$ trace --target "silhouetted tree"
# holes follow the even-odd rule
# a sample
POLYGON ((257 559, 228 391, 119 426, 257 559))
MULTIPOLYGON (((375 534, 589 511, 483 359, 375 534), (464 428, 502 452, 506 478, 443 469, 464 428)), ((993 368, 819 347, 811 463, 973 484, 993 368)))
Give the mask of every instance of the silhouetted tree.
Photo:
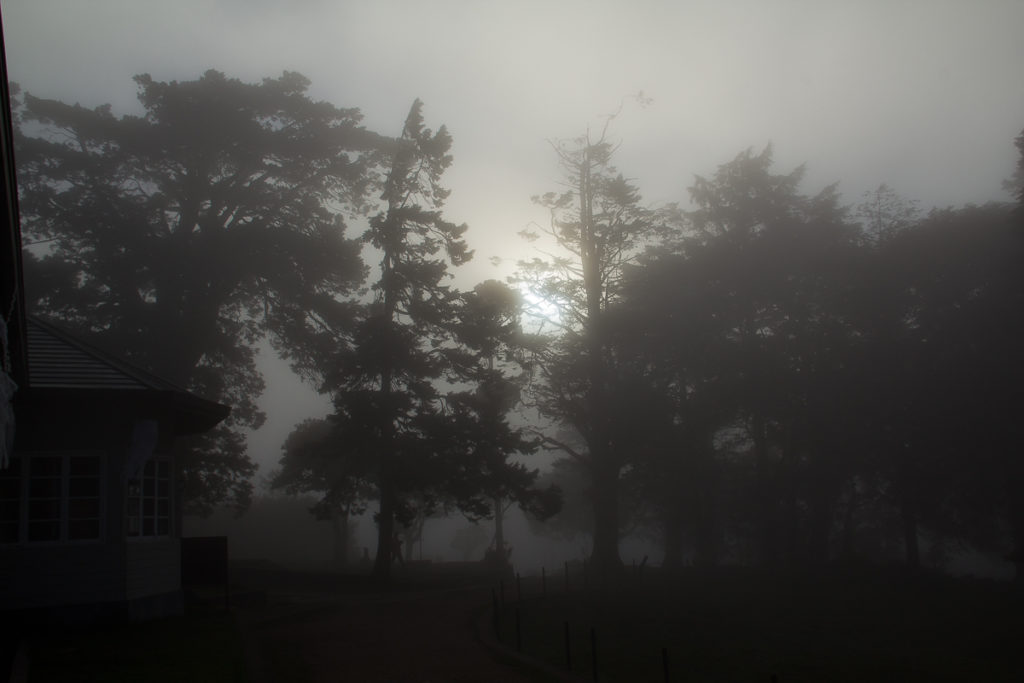
POLYGON ((561 501, 558 488, 537 489, 534 485, 538 472, 510 458, 535 452, 538 447, 537 441, 526 436, 524 428, 510 426, 508 413, 519 403, 523 370, 517 359, 520 355, 518 344, 522 336, 520 321, 522 303, 520 294, 501 282, 488 279, 463 296, 457 337, 469 353, 463 377, 474 385, 474 390, 449 394, 448 401, 458 433, 452 436, 455 453, 465 454, 479 472, 468 479, 471 486, 490 499, 495 525, 495 560, 500 567, 505 565, 504 513, 513 501, 542 520, 558 511, 561 501))
MULTIPOLYGON (((544 536, 567 542, 584 536, 590 542, 594 529, 594 505, 589 484, 589 474, 584 464, 578 459, 570 457, 562 457, 553 461, 550 467, 540 474, 537 481, 540 486, 555 487, 561 492, 561 505, 559 510, 548 518, 542 520, 533 515, 527 515, 526 519, 532 532, 544 536)), ((563 433, 559 439, 565 443, 573 442, 563 433)))
POLYGON ((244 507, 254 466, 245 453, 244 432, 264 421, 254 402, 264 386, 255 364, 257 343, 267 335, 279 351, 301 365, 322 353, 320 329, 346 326, 352 314, 345 300, 365 277, 357 242, 345 239, 342 212, 360 208, 367 177, 367 151, 378 145, 376 138, 359 127, 360 113, 308 98, 308 81, 296 72, 250 85, 210 70, 196 81, 159 82, 144 74, 135 78, 144 114, 116 117, 109 106, 90 109, 26 95, 17 115, 21 129, 17 142, 22 218, 27 245, 26 284, 33 311, 52 317, 135 363, 207 397, 232 405, 231 417, 210 434, 192 441, 189 457, 181 459, 185 495, 192 509, 205 511, 226 498, 244 507))
POLYGON ((325 386, 333 392, 336 424, 348 448, 363 451, 373 464, 373 477, 379 501, 377 552, 373 572, 379 579, 390 576, 396 516, 411 522, 411 511, 404 501, 411 493, 422 493, 442 483, 443 434, 449 429, 441 412, 440 395, 435 383, 452 369, 451 349, 446 343, 456 322, 458 293, 445 284, 448 263, 458 266, 472 258, 462 237, 467 227, 445 221, 440 210, 449 192, 440 185, 441 176, 453 159, 448 155, 452 139, 443 125, 436 133, 424 127, 421 101, 414 101, 392 153, 381 196, 385 207, 372 218, 363 239, 379 256, 379 275, 372 287, 373 301, 365 306, 350 345, 326 362, 325 386))
POLYGON ((841 385, 847 371, 842 360, 849 338, 844 303, 855 258, 858 232, 846 222, 833 187, 809 198, 799 193, 802 168, 787 174, 773 174, 770 147, 759 153, 743 152, 708 179, 698 176, 690 192, 695 206, 673 252, 657 251, 643 268, 633 269, 622 311, 620 344, 639 376, 658 391, 644 405, 663 406, 659 426, 651 425, 646 432, 663 434, 633 469, 665 520, 667 564, 679 563, 678 535, 685 527, 694 543, 697 563, 715 562, 725 529, 724 491, 736 492, 745 451, 753 457, 748 494, 728 501, 734 521, 746 518, 762 563, 825 557, 835 501, 844 481, 849 435, 855 428, 844 419, 841 385), (730 453, 719 453, 726 443, 730 453))
POLYGON ((893 436, 883 470, 894 483, 903 519, 908 564, 916 567, 920 560, 916 541, 919 535, 970 543, 987 550, 999 546, 994 524, 1007 504, 1012 511, 1018 494, 1004 483, 1019 479, 1020 466, 1011 446, 1020 435, 1013 413, 1021 408, 1018 337, 1022 333, 1019 282, 1019 236, 1015 235, 1008 206, 990 205, 933 212, 891 244, 889 258, 897 264, 896 294, 902 302, 898 345, 893 349, 904 362, 886 377, 881 401, 896 408, 884 428, 893 436))
MULTIPOLYGON (((593 565, 598 572, 610 573, 621 567, 619 552, 619 482, 625 444, 614 441, 611 383, 614 374, 604 319, 608 307, 618 300, 625 268, 659 234, 660 218, 642 205, 639 191, 611 165, 614 148, 603 133, 595 140, 590 135, 554 145, 568 190, 533 198, 536 203, 550 210, 550 224, 538 228, 559 250, 549 258, 537 258, 520 264, 520 279, 538 297, 551 303, 559 312, 557 323, 562 335, 536 358, 542 381, 535 384, 534 401, 542 415, 572 426, 585 441, 585 452, 566 447, 564 451, 584 463, 591 479, 594 506, 593 565)), ((526 232, 527 238, 538 239, 539 233, 526 232)), ((551 437, 545 437, 549 444, 558 445, 551 437)))

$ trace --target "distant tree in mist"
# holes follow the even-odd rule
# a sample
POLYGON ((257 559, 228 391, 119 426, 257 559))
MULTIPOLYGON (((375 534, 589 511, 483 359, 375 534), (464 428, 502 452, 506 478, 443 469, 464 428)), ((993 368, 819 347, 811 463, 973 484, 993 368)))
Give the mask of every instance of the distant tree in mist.
POLYGON ((698 177, 690 193, 696 207, 681 238, 628 272, 621 304, 608 315, 620 383, 614 393, 626 411, 616 419, 629 427, 628 486, 652 512, 651 523, 665 531, 666 564, 678 564, 684 538, 696 563, 713 563, 720 557, 774 566, 813 565, 844 557, 892 558, 896 546, 911 567, 922 563, 921 538, 932 550, 966 545, 991 552, 1021 546, 1021 465, 1012 446, 1022 435, 1012 414, 1022 408, 1018 340, 1021 334, 1021 240, 1010 206, 994 205, 920 213, 882 185, 854 223, 832 187, 812 197, 799 193, 800 173, 772 173, 770 148, 760 153, 744 152, 708 179, 698 177), (644 414, 630 419, 628 407, 641 402, 644 414))
POLYGON ((473 386, 471 390, 451 392, 447 398, 453 429, 450 441, 454 458, 467 458, 465 470, 476 474, 464 478, 470 488, 490 500, 486 516, 494 518, 495 561, 500 566, 506 565, 504 527, 504 514, 512 503, 540 518, 546 518, 557 512, 561 504, 561 493, 556 486, 536 487, 538 471, 513 458, 534 453, 540 444, 522 427, 512 427, 508 415, 520 402, 526 371, 523 366, 521 316, 522 298, 516 290, 501 282, 489 280, 479 284, 462 298, 456 337, 466 351, 462 377, 473 386))
POLYGON ((257 342, 268 336, 277 350, 303 367, 323 352, 324 329, 347 327, 353 315, 347 302, 365 276, 357 242, 345 238, 343 214, 361 209, 372 155, 380 140, 360 127, 360 112, 312 100, 306 94, 309 82, 296 72, 250 85, 211 70, 195 81, 160 82, 145 74, 135 78, 144 114, 116 117, 109 106, 91 109, 26 95, 15 109, 20 198, 26 246, 26 284, 30 309, 52 318, 131 361, 204 396, 231 405, 231 417, 212 432, 189 441, 180 476, 190 509, 205 511, 224 499, 243 507, 252 489, 248 478, 256 469, 245 453, 244 434, 265 419, 254 404, 264 385, 255 365, 257 342))
POLYGON ((481 551, 486 547, 491 536, 480 524, 471 524, 456 530, 450 544, 452 548, 459 552, 461 561, 468 561, 472 560, 474 556, 479 556, 481 551))
POLYGON ((861 219, 863 232, 866 238, 872 241, 883 241, 897 234, 914 224, 919 218, 920 213, 915 203, 901 197, 887 185, 883 183, 874 190, 864 194, 857 208, 857 215, 861 219))
POLYGON ((675 242, 676 248, 654 253, 644 267, 633 269, 621 317, 620 352, 633 359, 637 385, 657 392, 644 405, 663 405, 660 426, 650 424, 648 455, 637 462, 635 475, 645 482, 649 502, 663 513, 669 564, 679 563, 678 536, 685 531, 696 542, 698 562, 715 563, 727 516, 739 513, 722 509, 724 491, 747 487, 748 495, 732 500, 755 527, 762 561, 771 562, 786 538, 811 540, 826 514, 836 483, 829 478, 835 470, 824 459, 839 456, 842 407, 833 391, 841 368, 843 313, 841 280, 847 273, 857 231, 845 221, 833 187, 811 198, 798 193, 803 169, 784 174, 773 173, 771 148, 759 152, 744 151, 710 178, 697 177, 690 191, 695 208, 687 214, 687 229, 675 242), (721 450, 726 443, 751 453, 750 469, 723 466, 729 460, 721 450), (788 514, 796 505, 819 511, 801 521, 788 514), (806 491, 790 485, 799 478, 806 491))
POLYGON ((329 418, 309 419, 296 426, 284 443, 280 467, 274 474, 270 482, 273 489, 283 490, 292 495, 318 495, 310 510, 316 519, 331 522, 334 535, 334 557, 336 565, 345 565, 350 561, 348 556, 350 519, 365 512, 367 501, 373 496, 372 465, 363 451, 349 448, 333 420, 329 418))
POLYGON ((558 488, 562 496, 562 504, 557 513, 543 520, 533 515, 525 516, 530 528, 533 533, 566 542, 572 541, 581 537, 590 540, 594 527, 594 506, 588 481, 588 472, 579 461, 570 457, 562 457, 555 460, 539 477, 540 484, 558 488))

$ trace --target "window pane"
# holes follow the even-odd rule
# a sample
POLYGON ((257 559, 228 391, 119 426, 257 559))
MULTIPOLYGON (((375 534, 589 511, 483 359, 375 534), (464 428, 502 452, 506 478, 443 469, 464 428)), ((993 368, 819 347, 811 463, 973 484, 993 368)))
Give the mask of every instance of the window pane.
POLYGON ((99 476, 100 472, 100 456, 74 456, 70 458, 70 472, 71 476, 99 476))
POLYGON ((153 477, 155 472, 155 462, 151 459, 145 463, 144 470, 144 477, 149 478, 153 477))
POLYGON ((35 498, 59 498, 61 494, 61 480, 58 478, 34 478, 30 480, 29 493, 30 497, 35 498))
POLYGON ((80 499, 69 501, 69 510, 68 515, 69 519, 94 518, 99 518, 100 502, 98 499, 80 499))
POLYGON ((143 516, 155 516, 155 499, 151 498, 146 498, 148 499, 143 499, 143 516))
POLYGON ((169 535, 169 520, 166 518, 160 518, 157 522, 157 531, 158 535, 169 535))
POLYGON ((20 497, 20 480, 16 478, 0 478, 0 498, 15 499, 20 497))
POLYGON ((127 501, 127 506, 126 510, 128 516, 137 517, 139 516, 141 508, 141 501, 137 498, 132 498, 127 501))
POLYGON ((158 476, 163 479, 169 478, 170 466, 169 468, 170 462, 167 460, 160 460, 157 462, 158 470, 158 476))
POLYGON ((165 499, 159 499, 157 502, 157 512, 158 516, 169 516, 169 500, 165 499))
POLYGON ((18 526, 17 522, 0 522, 0 543, 16 543, 18 540, 18 526))
POLYGON ((28 540, 33 542, 38 541, 53 541, 59 539, 60 521, 30 521, 28 527, 28 540))
POLYGON ((154 535, 154 519, 148 517, 143 519, 143 527, 142 534, 146 536, 154 535))
POLYGON ((159 480, 157 486, 157 496, 165 498, 169 496, 169 482, 166 480, 159 480))
POLYGON ((59 500, 44 500, 36 501, 34 500, 29 502, 29 520, 60 520, 61 504, 59 500))
POLYGON ((69 482, 69 495, 72 497, 99 497, 99 478, 72 478, 69 482))
POLYGON ((128 521, 128 536, 135 536, 139 535, 140 531, 140 520, 138 516, 130 516, 127 521, 128 521))
POLYGON ((20 478, 22 457, 10 457, 7 468, 0 470, 0 480, 9 478, 16 479, 20 478))
POLYGON ((7 522, 15 522, 19 517, 20 500, 0 500, 0 521, 7 522))
POLYGON ((68 528, 68 536, 69 540, 75 540, 94 539, 99 538, 99 531, 100 525, 98 519, 91 520, 75 520, 69 521, 68 528))
POLYGON ((30 473, 32 477, 41 476, 61 476, 63 456, 34 456, 30 458, 30 473))
POLYGON ((153 496, 155 492, 155 480, 151 478, 147 478, 144 480, 143 491, 143 496, 153 496))

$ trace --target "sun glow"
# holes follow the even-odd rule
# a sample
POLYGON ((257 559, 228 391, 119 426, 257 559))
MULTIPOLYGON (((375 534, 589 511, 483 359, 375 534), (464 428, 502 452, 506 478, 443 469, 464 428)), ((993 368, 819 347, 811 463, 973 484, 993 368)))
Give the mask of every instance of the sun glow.
POLYGON ((562 312, 557 302, 531 289, 528 284, 523 283, 518 286, 519 292, 522 298, 522 320, 524 329, 531 332, 552 332, 562 326, 562 312))

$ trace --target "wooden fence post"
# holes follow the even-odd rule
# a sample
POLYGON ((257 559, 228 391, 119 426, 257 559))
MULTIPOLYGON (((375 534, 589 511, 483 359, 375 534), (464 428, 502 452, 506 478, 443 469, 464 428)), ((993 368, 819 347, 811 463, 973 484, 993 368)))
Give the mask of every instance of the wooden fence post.
POLYGON ((594 627, 592 627, 590 632, 592 660, 592 679, 593 683, 598 683, 598 675, 597 664, 598 660, 597 653, 597 649, 596 632, 594 627))
POLYGON ((521 621, 521 617, 520 610, 517 606, 515 613, 516 639, 517 652, 522 652, 522 644, 521 621))
POLYGON ((570 637, 570 630, 569 621, 564 621, 564 640, 565 658, 567 670, 570 672, 572 671, 570 637))
POLYGON ((491 590, 493 609, 493 615, 492 620, 496 639, 500 644, 501 640, 499 610, 499 604, 495 588, 493 586, 491 590))

